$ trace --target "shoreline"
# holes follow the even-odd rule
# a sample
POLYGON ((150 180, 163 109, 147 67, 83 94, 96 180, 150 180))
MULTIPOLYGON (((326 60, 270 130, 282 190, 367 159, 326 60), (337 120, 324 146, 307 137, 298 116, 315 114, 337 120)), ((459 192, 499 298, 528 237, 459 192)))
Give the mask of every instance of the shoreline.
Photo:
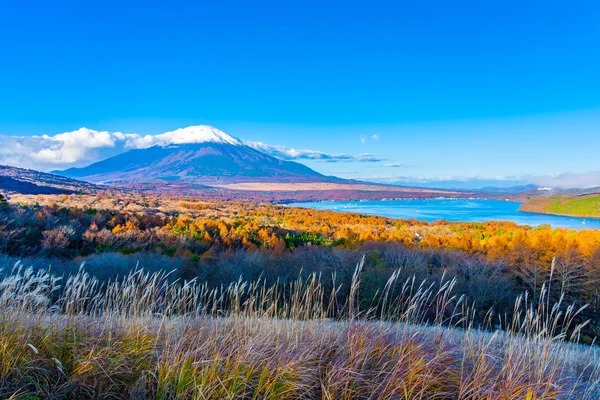
MULTIPOLYGON (((448 219, 440 216, 432 220, 420 217, 414 217, 392 216, 379 212, 374 211, 366 212, 366 214, 396 219, 410 219, 414 218, 420 221, 425 221, 429 222, 441 220, 446 220, 450 222, 483 222, 498 221, 513 222, 522 226, 529 226, 533 228, 543 225, 548 225, 553 229, 560 229, 579 230, 583 229, 592 230, 600 229, 598 225, 600 218, 586 217, 571 215, 566 215, 525 211, 520 210, 524 202, 507 199, 487 198, 433 198, 429 199, 415 198, 402 198, 400 199, 366 200, 348 201, 331 201, 327 200, 280 203, 277 205, 287 207, 295 207, 319 210, 327 210, 337 212, 344 212, 363 213, 353 208, 335 209, 327 207, 327 204, 334 205, 338 204, 343 205, 347 205, 355 203, 356 207, 360 209, 359 205, 368 202, 379 202, 383 203, 388 202, 414 201, 431 202, 442 200, 451 201, 451 200, 462 201, 494 201, 519 205, 514 217, 509 216, 477 221, 448 219), (558 218, 565 220, 563 222, 557 221, 518 221, 518 214, 522 214, 523 218, 539 216, 538 217, 558 218), (319 204, 325 204, 324 208, 320 208, 319 204), (586 220, 589 220, 590 225, 586 225, 586 220)), ((385 208, 385 203, 380 205, 385 208)))
MULTIPOLYGON (((543 215, 548 215, 560 217, 572 218, 583 219, 583 220, 588 219, 596 221, 600 221, 600 216, 584 216, 572 214, 563 214, 548 212, 541 212, 531 211, 521 210, 521 208, 519 208, 519 212, 526 213, 526 214, 543 215)), ((521 203, 524 204, 526 203, 521 203)))
POLYGON ((412 198, 402 197, 404 198, 392 198, 370 199, 358 199, 336 200, 309 200, 287 201, 279 202, 275 204, 278 205, 287 206, 291 204, 318 203, 326 203, 349 202, 358 202, 381 201, 426 201, 449 200, 458 200, 467 201, 471 200, 484 201, 491 201, 491 200, 512 202, 519 203, 523 203, 518 201, 476 197, 446 197, 424 198, 420 198, 416 197, 412 198))

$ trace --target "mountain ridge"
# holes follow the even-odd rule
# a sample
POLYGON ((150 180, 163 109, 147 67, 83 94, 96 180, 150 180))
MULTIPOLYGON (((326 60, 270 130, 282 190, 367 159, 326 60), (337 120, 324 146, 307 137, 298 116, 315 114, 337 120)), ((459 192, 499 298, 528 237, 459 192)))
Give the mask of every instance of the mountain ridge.
POLYGON ((205 126, 184 128, 154 136, 153 140, 159 143, 147 148, 131 150, 81 168, 72 168, 62 171, 53 171, 53 173, 72 178, 77 178, 96 183, 147 183, 151 181, 174 181, 195 183, 234 182, 246 182, 250 181, 267 182, 318 182, 343 181, 339 178, 326 176, 302 164, 279 159, 243 144, 240 140, 214 128, 205 126))
POLYGON ((183 128, 153 136, 138 136, 136 140, 153 145, 143 148, 136 148, 80 168, 74 168, 54 172, 60 175, 91 182, 112 185, 144 191, 150 190, 173 193, 195 193, 207 187, 233 192, 243 191, 249 193, 352 192, 352 198, 375 198, 374 192, 381 192, 381 198, 450 196, 454 197, 467 194, 454 191, 403 187, 344 179, 333 176, 326 176, 301 163, 280 159, 250 146, 238 139, 210 126, 201 125, 183 128))
POLYGON ((91 183, 73 179, 55 174, 42 172, 34 170, 3 165, 0 165, 0 191, 7 193, 14 192, 24 194, 61 194, 84 193, 93 193, 105 189, 91 183))

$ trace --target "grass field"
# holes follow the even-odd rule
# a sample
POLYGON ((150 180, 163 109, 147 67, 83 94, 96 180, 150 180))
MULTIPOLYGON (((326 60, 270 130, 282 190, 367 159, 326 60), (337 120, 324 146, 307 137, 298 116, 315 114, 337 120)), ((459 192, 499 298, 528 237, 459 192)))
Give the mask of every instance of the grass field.
POLYGON ((600 350, 567 342, 577 338, 578 328, 572 324, 579 311, 559 305, 548 307, 544 300, 534 307, 525 296, 517 301, 515 319, 502 322, 502 330, 475 329, 469 322, 469 309, 460 297, 452 296, 453 280, 433 291, 427 282, 397 281, 398 274, 391 277, 377 304, 360 305, 361 264, 354 275, 349 298, 336 302, 336 287, 329 292, 316 276, 282 287, 267 287, 263 284, 241 282, 215 290, 194 282, 171 282, 165 273, 147 274, 140 270, 105 286, 83 272, 63 282, 42 272, 19 268, 4 276, 0 284, 0 398, 49 398, 142 399, 597 399, 600 395, 600 350))
POLYGON ((573 216, 600 218, 600 195, 589 195, 576 197, 562 196, 555 196, 547 198, 537 198, 526 201, 521 208, 522 211, 534 212, 573 216))
POLYGON ((553 213, 594 217, 600 217, 600 195, 590 195, 592 196, 587 196, 567 198, 553 198, 548 207, 548 212, 553 213))

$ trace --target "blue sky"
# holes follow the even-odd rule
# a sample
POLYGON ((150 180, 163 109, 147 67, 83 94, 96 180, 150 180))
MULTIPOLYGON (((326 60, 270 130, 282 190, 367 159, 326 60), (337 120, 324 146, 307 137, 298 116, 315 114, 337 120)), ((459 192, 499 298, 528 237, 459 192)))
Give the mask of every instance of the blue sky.
POLYGON ((371 155, 380 162, 305 162, 320 171, 346 177, 392 181, 462 177, 522 177, 566 173, 577 174, 600 170, 597 160, 600 143, 600 7, 598 0, 562 1, 508 1, 439 1, 301 2, 221 1, 120 2, 40 1, 5 2, 0 9, 0 135, 6 146, 8 136, 52 135, 82 128, 151 134, 195 124, 211 124, 239 138, 292 148, 316 150, 333 154, 371 155))

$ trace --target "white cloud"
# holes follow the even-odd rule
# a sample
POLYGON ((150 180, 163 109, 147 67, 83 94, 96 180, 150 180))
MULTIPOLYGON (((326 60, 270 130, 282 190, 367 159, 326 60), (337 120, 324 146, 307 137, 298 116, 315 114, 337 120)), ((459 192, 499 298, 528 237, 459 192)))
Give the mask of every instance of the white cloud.
POLYGON ((314 150, 297 150, 292 148, 288 148, 284 146, 270 145, 261 142, 245 141, 244 144, 255 149, 285 160, 319 160, 327 162, 372 162, 374 163, 384 161, 383 159, 368 153, 356 155, 340 154, 330 154, 314 150))
POLYGON ((45 170, 55 169, 65 166, 75 166, 84 165, 117 154, 126 150, 131 139, 136 136, 117 132, 97 131, 85 128, 80 129, 51 136, 47 135, 22 137, 5 135, 0 135, 0 164, 6 164, 29 168, 45 170))
POLYGON ((551 173, 544 175, 535 175, 530 177, 531 182, 538 185, 547 187, 568 189, 569 188, 583 188, 600 187, 600 171, 589 171, 591 172, 579 173, 551 173))
POLYGON ((37 151, 33 151, 28 155, 35 161, 44 164, 67 164, 74 163, 83 158, 88 150, 102 148, 114 148, 118 138, 124 135, 119 133, 116 136, 106 131, 99 132, 85 128, 82 128, 76 131, 59 134, 52 137, 45 135, 40 138, 40 142, 46 142, 48 146, 37 151))
POLYGON ((368 143, 370 141, 368 140, 379 141, 380 139, 380 138, 379 134, 375 134, 377 133, 373 134, 369 137, 365 136, 361 136, 361 143, 364 145, 368 143))

